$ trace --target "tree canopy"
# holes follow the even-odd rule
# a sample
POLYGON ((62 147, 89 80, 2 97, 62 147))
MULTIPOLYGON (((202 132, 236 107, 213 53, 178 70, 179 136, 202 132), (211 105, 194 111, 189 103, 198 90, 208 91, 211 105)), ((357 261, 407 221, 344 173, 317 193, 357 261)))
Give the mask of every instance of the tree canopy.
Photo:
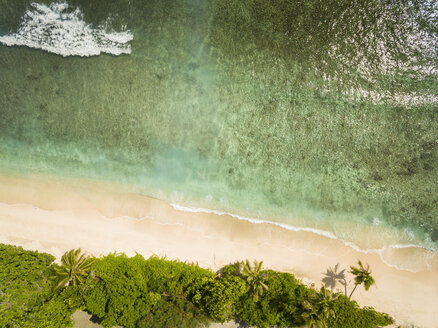
MULTIPOLYGON (((64 269, 53 263, 54 257, 47 254, 23 250, 22 248, 0 244, 0 326, 9 328, 54 327, 71 327, 71 314, 78 309, 85 310, 94 315, 105 328, 119 325, 127 328, 168 327, 193 328, 201 326, 208 326, 209 322, 222 322, 235 319, 253 327, 265 328, 273 326, 284 327, 325 325, 332 328, 370 328, 387 325, 393 322, 392 318, 371 308, 360 308, 356 302, 343 295, 335 294, 324 288, 319 291, 303 284, 291 274, 262 269, 262 262, 256 262, 254 266, 243 267, 241 262, 227 265, 217 272, 201 268, 197 265, 155 257, 144 259, 139 253, 134 257, 113 253, 90 262, 89 273, 86 278, 57 289, 56 282, 48 278, 64 269), (261 282, 265 285, 261 294, 253 287, 261 282)), ((368 274, 370 270, 359 263, 358 271, 352 269, 358 278, 357 283, 370 283, 368 274)), ((66 253, 67 258, 62 264, 76 262, 69 257, 81 253, 73 250, 66 253)))

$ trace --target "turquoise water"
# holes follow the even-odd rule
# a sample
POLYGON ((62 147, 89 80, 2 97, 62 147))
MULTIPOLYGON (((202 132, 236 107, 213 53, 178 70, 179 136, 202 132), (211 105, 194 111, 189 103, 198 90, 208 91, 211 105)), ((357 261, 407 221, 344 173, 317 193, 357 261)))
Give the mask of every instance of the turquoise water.
POLYGON ((44 173, 109 181, 132 185, 143 193, 186 206, 208 208, 290 225, 324 230, 366 249, 380 248, 386 245, 409 244, 438 249, 438 107, 437 5, 427 1, 294 1, 234 0, 68 1, 54 7, 50 1, 39 1, 40 7, 31 6, 30 1, 5 1, 0 1, 0 108, 0 170, 44 173), (47 25, 38 36, 31 24, 32 15, 47 25), (54 14, 62 18, 49 20, 54 14))

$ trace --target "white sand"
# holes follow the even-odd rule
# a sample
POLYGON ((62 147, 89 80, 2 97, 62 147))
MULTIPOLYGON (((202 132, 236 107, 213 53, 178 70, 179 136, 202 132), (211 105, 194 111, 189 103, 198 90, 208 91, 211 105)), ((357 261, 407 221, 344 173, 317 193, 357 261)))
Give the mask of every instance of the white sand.
POLYGON ((125 187, 96 182, 40 176, 23 177, 3 174, 0 178, 0 242, 22 246, 26 248, 50 253, 59 258, 64 252, 73 248, 81 248, 89 253, 100 255, 115 251, 133 255, 136 251, 146 257, 154 254, 184 261, 198 262, 200 266, 216 269, 231 262, 247 259, 263 260, 264 267, 293 273, 299 278, 319 285, 326 268, 339 262, 343 269, 356 264, 358 259, 370 264, 376 283, 367 293, 359 286, 353 297, 362 306, 373 306, 376 310, 386 312, 396 318, 398 324, 414 323, 418 327, 438 328, 438 255, 419 248, 392 250, 383 255, 359 252, 338 241, 309 232, 294 232, 269 224, 254 224, 238 220, 226 215, 180 212, 165 202, 140 195, 125 187), (415 263, 419 272, 402 271, 386 263, 415 263))

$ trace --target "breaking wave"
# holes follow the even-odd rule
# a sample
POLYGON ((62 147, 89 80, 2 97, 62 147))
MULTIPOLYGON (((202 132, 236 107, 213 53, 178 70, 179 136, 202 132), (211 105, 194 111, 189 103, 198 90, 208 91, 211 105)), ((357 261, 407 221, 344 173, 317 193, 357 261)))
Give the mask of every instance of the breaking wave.
POLYGON ((68 3, 53 3, 48 6, 36 3, 32 3, 31 8, 27 10, 23 16, 18 31, 10 35, 0 36, 0 43, 9 46, 25 46, 43 50, 63 56, 95 56, 105 53, 113 55, 130 54, 131 52, 130 42, 134 37, 128 30, 120 32, 108 32, 104 25, 94 28, 83 20, 83 15, 79 8, 67 13, 68 3))
POLYGON ((403 270, 413 272, 418 272, 424 270, 430 270, 430 264, 438 253, 435 249, 430 248, 413 244, 391 244, 383 246, 379 248, 372 249, 360 247, 353 242, 344 240, 333 233, 328 231, 307 227, 296 227, 288 224, 259 219, 251 218, 238 215, 231 213, 208 209, 184 206, 174 203, 169 203, 175 210, 192 213, 208 213, 218 215, 227 215, 239 220, 246 221, 255 224, 269 224, 277 226, 287 230, 298 232, 302 231, 309 232, 342 242, 344 245, 362 253, 374 253, 379 255, 382 260, 389 266, 393 267, 399 270, 403 270))

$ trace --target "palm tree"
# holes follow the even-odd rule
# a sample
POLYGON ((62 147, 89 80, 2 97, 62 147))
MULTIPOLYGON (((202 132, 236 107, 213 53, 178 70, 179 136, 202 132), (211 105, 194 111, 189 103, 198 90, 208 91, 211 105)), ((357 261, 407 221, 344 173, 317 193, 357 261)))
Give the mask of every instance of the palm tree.
POLYGON ((331 291, 321 286, 321 290, 319 294, 318 292, 318 297, 317 304, 319 309, 319 313, 322 317, 324 322, 326 323, 326 321, 332 317, 335 317, 334 304, 334 303, 338 298, 339 295, 334 293, 331 291))
POLYGON ((263 262, 258 262, 254 259, 254 267, 252 267, 250 263, 247 259, 246 262, 241 264, 241 269, 240 267, 241 274, 248 284, 250 288, 250 292, 252 293, 254 302, 257 302, 259 298, 263 293, 264 290, 269 290, 268 286, 264 282, 265 275, 261 271, 261 269, 263 262))
POLYGON ((82 283, 89 274, 91 270, 92 265, 95 263, 96 259, 92 257, 87 257, 84 253, 80 254, 82 249, 75 250, 71 250, 63 255, 61 259, 61 266, 55 266, 55 276, 52 277, 59 281, 56 288, 60 288, 66 285, 71 285, 76 286, 82 283))
POLYGON ((345 269, 344 269, 339 272, 338 271, 339 263, 337 263, 334 267, 334 268, 329 267, 326 273, 324 273, 325 277, 321 280, 324 284, 324 286, 329 288, 333 291, 336 286, 338 282, 342 285, 344 286, 345 294, 347 297, 347 284, 345 276, 345 269))
POLYGON ((305 300, 302 304, 304 311, 302 315, 303 319, 305 320, 307 324, 307 328, 317 328, 321 327, 326 328, 326 323, 322 320, 314 306, 309 302, 305 300))
POLYGON ((371 271, 368 264, 366 270, 360 260, 359 261, 358 260, 359 268, 354 267, 350 265, 351 271, 349 272, 355 276, 354 281, 355 282, 355 286, 349 296, 349 300, 351 297, 357 286, 363 284, 366 291, 370 290, 369 289, 375 282, 374 278, 371 275, 371 271))
POLYGON ((324 287, 322 287, 319 293, 318 292, 315 304, 310 303, 309 301, 305 301, 302 303, 303 311, 302 317, 306 322, 308 328, 328 328, 328 321, 330 318, 335 316, 334 303, 338 297, 338 295, 329 290, 324 287))

